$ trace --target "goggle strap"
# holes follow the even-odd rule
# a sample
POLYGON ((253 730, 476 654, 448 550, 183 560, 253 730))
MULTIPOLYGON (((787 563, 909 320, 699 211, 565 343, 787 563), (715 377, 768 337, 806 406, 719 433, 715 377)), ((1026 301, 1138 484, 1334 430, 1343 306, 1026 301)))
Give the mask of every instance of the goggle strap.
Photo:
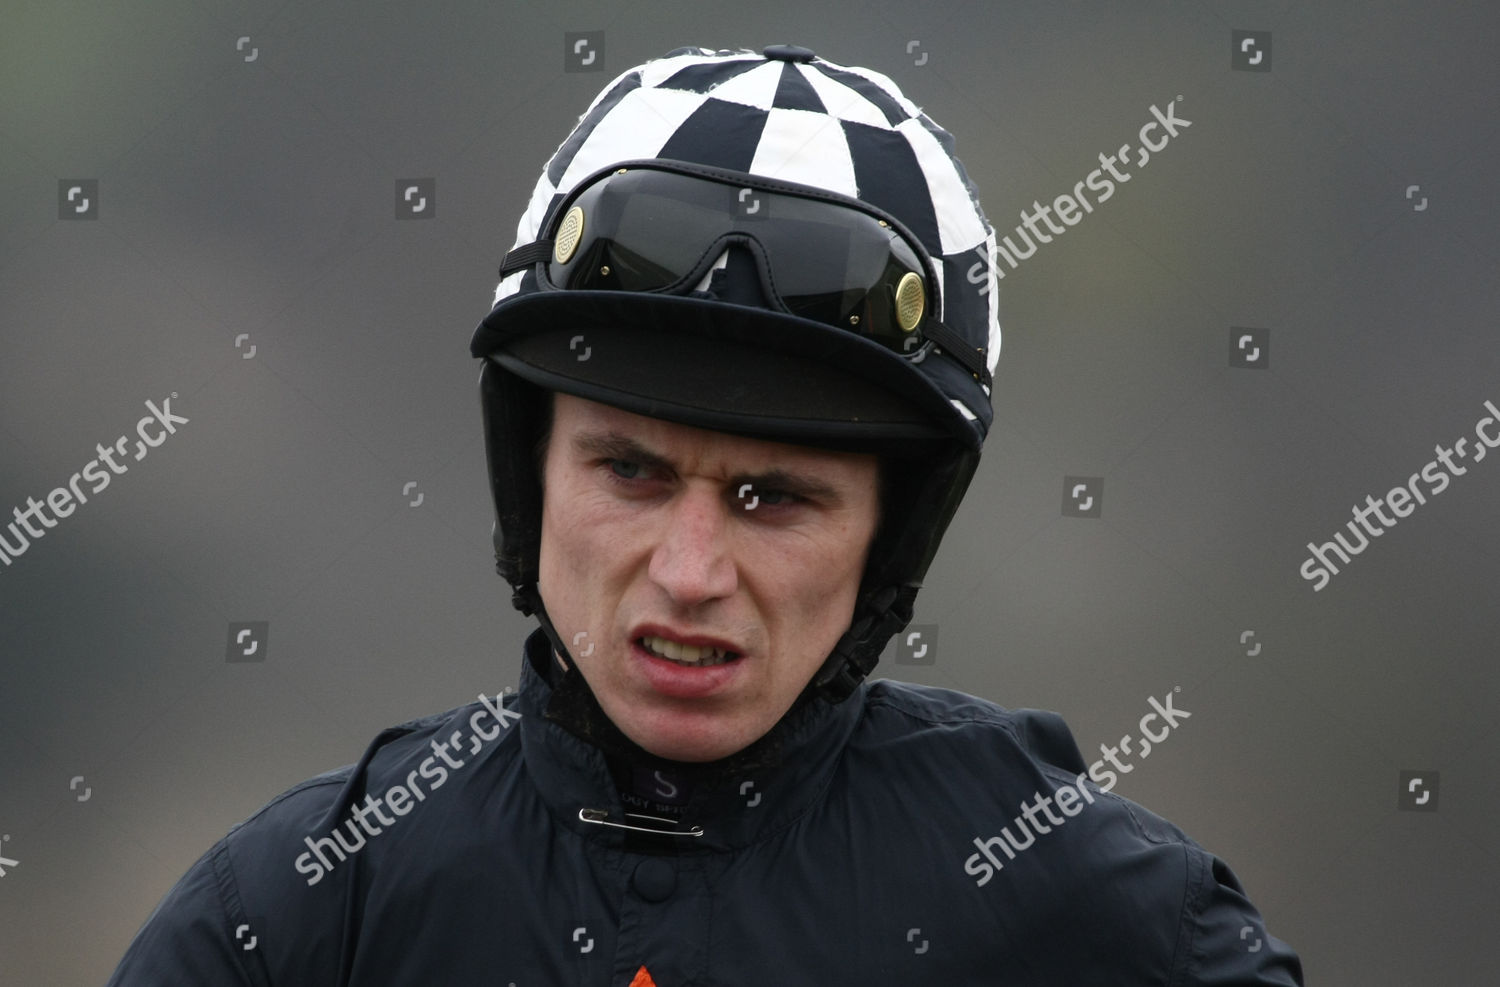
POLYGON ((992 387, 992 377, 982 355, 982 350, 972 349, 958 334, 936 319, 929 319, 922 324, 920 328, 923 335, 965 367, 986 388, 992 387))
POLYGON ((549 259, 553 251, 554 241, 550 239, 542 239, 513 249, 506 254, 499 269, 499 276, 503 278, 517 271, 524 270, 549 259))

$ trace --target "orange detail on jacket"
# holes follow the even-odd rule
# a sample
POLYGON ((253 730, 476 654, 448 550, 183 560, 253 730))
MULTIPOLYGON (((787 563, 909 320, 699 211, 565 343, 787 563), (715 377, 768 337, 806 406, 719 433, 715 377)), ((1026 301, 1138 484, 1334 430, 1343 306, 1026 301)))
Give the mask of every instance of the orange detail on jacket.
POLYGON ((656 983, 646 968, 642 965, 630 983, 629 987, 657 987, 656 983))

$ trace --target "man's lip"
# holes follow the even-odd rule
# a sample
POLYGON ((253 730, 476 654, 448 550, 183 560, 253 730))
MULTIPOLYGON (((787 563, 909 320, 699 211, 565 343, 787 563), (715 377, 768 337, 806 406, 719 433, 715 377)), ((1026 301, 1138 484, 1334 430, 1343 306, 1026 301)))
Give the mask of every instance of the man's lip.
POLYGON ((714 648, 742 656, 746 653, 743 647, 730 641, 705 635, 684 633, 662 625, 650 624, 640 624, 631 631, 630 641, 634 642, 646 637, 660 637, 680 644, 708 648, 714 648))
POLYGON ((647 650, 637 641, 632 641, 628 652, 634 672, 647 697, 664 697, 670 700, 701 701, 717 698, 722 701, 739 693, 745 675, 746 662, 737 659, 710 665, 695 665, 680 663, 658 656, 647 650))

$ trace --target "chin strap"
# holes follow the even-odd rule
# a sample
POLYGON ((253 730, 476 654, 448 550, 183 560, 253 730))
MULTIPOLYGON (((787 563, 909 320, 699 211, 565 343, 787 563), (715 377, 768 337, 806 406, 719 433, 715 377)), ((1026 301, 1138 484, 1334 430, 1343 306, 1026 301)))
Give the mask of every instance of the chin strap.
POLYGON ((862 594, 856 608, 856 618, 838 642, 808 688, 834 704, 844 701, 871 672, 879 660, 880 654, 891 637, 905 627, 912 620, 914 601, 920 586, 907 585, 902 587, 888 586, 862 594))
POLYGON ((556 653, 562 658, 562 668, 548 655, 545 660, 533 659, 532 663, 535 671, 551 686, 555 688, 559 685, 559 673, 576 673, 576 665, 573 661, 570 653, 563 644, 544 607, 535 582, 513 585, 512 605, 524 616, 536 616, 556 653))
POLYGON ((577 737, 606 752, 633 756, 646 753, 633 744, 604 713, 552 622, 534 582, 513 586, 512 604, 524 615, 537 617, 550 646, 545 653, 527 648, 533 669, 551 688, 552 694, 543 715, 562 726, 577 737))

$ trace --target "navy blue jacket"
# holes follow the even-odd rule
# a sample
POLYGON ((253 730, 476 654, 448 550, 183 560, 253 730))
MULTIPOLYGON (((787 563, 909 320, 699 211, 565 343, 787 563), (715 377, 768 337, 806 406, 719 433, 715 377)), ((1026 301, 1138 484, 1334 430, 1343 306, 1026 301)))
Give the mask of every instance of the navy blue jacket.
MULTIPOLYGON (((348 985, 761 985, 981 984, 1050 987, 1302 984, 1300 962, 1286 945, 1271 937, 1230 869, 1168 822, 1092 783, 1068 729, 1056 714, 1007 710, 963 693, 889 681, 868 682, 836 707, 818 699, 797 708, 773 731, 782 757, 774 768, 703 784, 654 769, 630 778, 592 746, 543 716, 551 689, 526 660, 519 694, 476 703, 381 732, 357 764, 313 778, 282 794, 212 847, 167 895, 134 939, 111 986, 348 985), (673 828, 679 835, 657 837, 607 823, 673 828), (646 822, 625 813, 681 818, 677 824, 646 822)), ((547 648, 539 631, 526 648, 547 648)))

